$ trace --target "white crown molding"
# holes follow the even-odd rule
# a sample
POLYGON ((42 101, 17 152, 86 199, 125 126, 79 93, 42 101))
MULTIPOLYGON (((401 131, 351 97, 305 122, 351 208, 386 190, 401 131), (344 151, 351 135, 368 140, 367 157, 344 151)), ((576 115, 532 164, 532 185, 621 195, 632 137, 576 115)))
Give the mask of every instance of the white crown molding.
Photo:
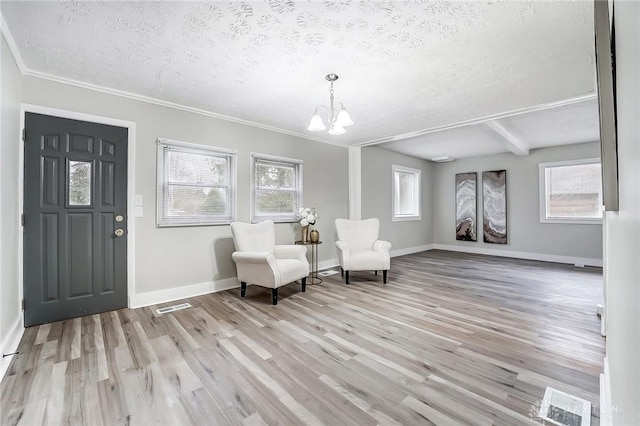
POLYGON ((221 114, 206 110, 129 92, 84 82, 37 71, 28 68, 21 57, 20 52, 1 12, 0 13, 0 30, 6 41, 17 65, 22 75, 34 77, 108 94, 188 112, 261 129, 336 146, 343 148, 348 148, 344 143, 329 141, 311 136, 263 124, 221 114))
POLYGON ((24 75, 27 68, 21 56, 14 39, 10 31, 9 30, 3 15, 0 10, 0 33, 3 35, 6 42, 19 70, 22 75, 24 75))
POLYGON ((23 73, 24 75, 43 79, 112 95, 179 110, 209 117, 257 128, 323 143, 346 148, 345 144, 326 140, 287 130, 263 124, 229 116, 198 108, 193 107, 125 91, 106 87, 50 74, 26 69, 23 73))
POLYGON ((368 146, 414 138, 436 132, 477 124, 528 113, 589 101, 597 98, 597 92, 538 105, 481 117, 449 124, 362 142, 350 143, 339 142, 316 137, 222 114, 203 109, 193 107, 138 94, 80 81, 33 70, 27 67, 22 58, 12 35, 0 11, 0 29, 5 38, 12 54, 20 71, 24 75, 70 85, 122 97, 214 118, 304 139, 336 146, 343 148, 368 146))
POLYGON ((353 144, 350 146, 368 146, 414 138, 432 133, 453 129, 470 125, 480 124, 492 121, 515 116, 540 111, 566 106, 597 99, 597 92, 584 95, 551 102, 504 112, 449 124, 425 129, 401 134, 359 143, 353 144))

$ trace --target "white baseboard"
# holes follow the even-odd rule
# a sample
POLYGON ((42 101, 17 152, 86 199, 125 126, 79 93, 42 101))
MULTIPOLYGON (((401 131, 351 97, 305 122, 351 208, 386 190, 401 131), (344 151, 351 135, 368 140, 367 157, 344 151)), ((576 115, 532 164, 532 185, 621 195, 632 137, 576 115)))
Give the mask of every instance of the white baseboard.
MULTIPOLYGON (((23 318, 21 314, 14 323, 9 332, 2 341, 1 348, 2 354, 6 354, 16 352, 24 332, 23 318)), ((13 357, 8 355, 7 357, 3 357, 0 363, 0 379, 3 378, 8 368, 13 357)))
POLYGON ((434 245, 432 244, 428 244, 430 245, 425 245, 413 247, 391 250, 390 255, 390 257, 395 257, 412 254, 416 253, 430 250, 434 249, 434 245))
POLYGON ((134 295, 129 297, 129 308, 138 308, 172 301, 230 289, 240 287, 239 283, 236 277, 215 281, 211 281, 179 287, 175 288, 144 293, 134 295))
MULTIPOLYGON (((602 260, 598 259, 578 258, 523 252, 510 251, 440 244, 430 244, 420 246, 391 250, 390 257, 396 257, 436 249, 516 258, 574 264, 582 264, 592 266, 602 266, 602 260)), ((136 308, 168 302, 239 287, 239 283, 236 277, 215 281, 210 281, 181 287, 138 294, 129 297, 129 308, 136 308)), ((338 258, 334 258, 318 262, 318 271, 339 266, 338 258)))
POLYGON ((612 413, 613 411, 611 403, 609 373, 609 366, 608 359, 606 356, 604 359, 604 370, 603 374, 600 374, 600 426, 610 426, 613 424, 612 413))
POLYGON ((487 255, 498 256, 522 259, 535 260, 576 265, 583 265, 599 267, 603 267, 603 260, 599 259, 565 256, 537 253, 504 250, 463 246, 440 244, 433 244, 434 249, 487 255))
POLYGON ((320 271, 326 269, 335 267, 339 266, 339 262, 337 258, 327 260, 319 262, 318 263, 318 270, 320 271))

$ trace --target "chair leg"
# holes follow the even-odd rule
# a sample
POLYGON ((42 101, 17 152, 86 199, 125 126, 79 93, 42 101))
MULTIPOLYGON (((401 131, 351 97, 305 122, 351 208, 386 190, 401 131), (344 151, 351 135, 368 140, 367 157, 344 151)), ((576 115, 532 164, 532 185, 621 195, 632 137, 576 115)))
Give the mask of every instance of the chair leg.
POLYGON ((378 271, 376 269, 374 272, 375 275, 378 275, 378 271))
POLYGON ((387 278, 388 270, 383 270, 383 284, 386 284, 387 282, 387 278))
POLYGON ((344 270, 341 266, 340 270, 341 276, 344 276, 344 270))
POLYGON ((245 297, 246 293, 246 290, 247 286, 246 282, 241 282, 241 297, 245 297))
POLYGON ((272 303, 273 305, 277 305, 278 301, 278 290, 279 289, 276 288, 272 289, 272 303))
POLYGON ((306 277, 305 277, 301 279, 301 284, 303 294, 305 291, 306 293, 306 277))
POLYGON ((348 286, 349 282, 349 271, 346 271, 344 272, 345 284, 347 284, 348 286))

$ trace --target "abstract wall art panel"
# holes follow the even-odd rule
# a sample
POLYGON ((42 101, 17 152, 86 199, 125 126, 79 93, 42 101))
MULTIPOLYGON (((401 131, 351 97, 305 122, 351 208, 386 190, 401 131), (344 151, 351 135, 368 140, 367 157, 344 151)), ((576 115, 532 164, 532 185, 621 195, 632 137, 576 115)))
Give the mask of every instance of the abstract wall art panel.
POLYGON ((477 241, 477 175, 474 171, 473 173, 460 173, 455 175, 456 189, 455 199, 456 201, 456 240, 467 241, 477 241))
POLYGON ((497 171, 486 171, 482 173, 483 193, 483 230, 484 242, 498 244, 507 244, 507 215, 506 170, 501 170, 497 171))

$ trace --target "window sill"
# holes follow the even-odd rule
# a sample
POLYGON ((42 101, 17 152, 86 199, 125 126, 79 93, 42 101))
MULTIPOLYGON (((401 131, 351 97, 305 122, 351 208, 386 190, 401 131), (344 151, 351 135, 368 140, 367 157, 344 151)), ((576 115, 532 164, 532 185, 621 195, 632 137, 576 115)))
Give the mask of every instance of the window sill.
POLYGON ((274 221, 272 222, 276 223, 295 223, 299 221, 299 219, 297 218, 284 218, 264 217, 255 217, 251 218, 251 223, 259 223, 268 220, 274 221))
POLYGON ((600 218, 596 219, 589 219, 567 218, 541 218, 539 223, 546 224, 568 224, 591 225, 602 225, 603 221, 604 220, 600 218))
POLYGON ((229 220, 231 221, 215 222, 208 222, 186 223, 175 222, 165 223, 157 223, 156 227, 159 228, 187 227, 192 227, 215 226, 221 226, 228 225, 235 220, 229 220))
POLYGON ((419 221, 421 220, 421 216, 399 216, 401 217, 394 216, 392 219, 393 222, 415 221, 419 221))

